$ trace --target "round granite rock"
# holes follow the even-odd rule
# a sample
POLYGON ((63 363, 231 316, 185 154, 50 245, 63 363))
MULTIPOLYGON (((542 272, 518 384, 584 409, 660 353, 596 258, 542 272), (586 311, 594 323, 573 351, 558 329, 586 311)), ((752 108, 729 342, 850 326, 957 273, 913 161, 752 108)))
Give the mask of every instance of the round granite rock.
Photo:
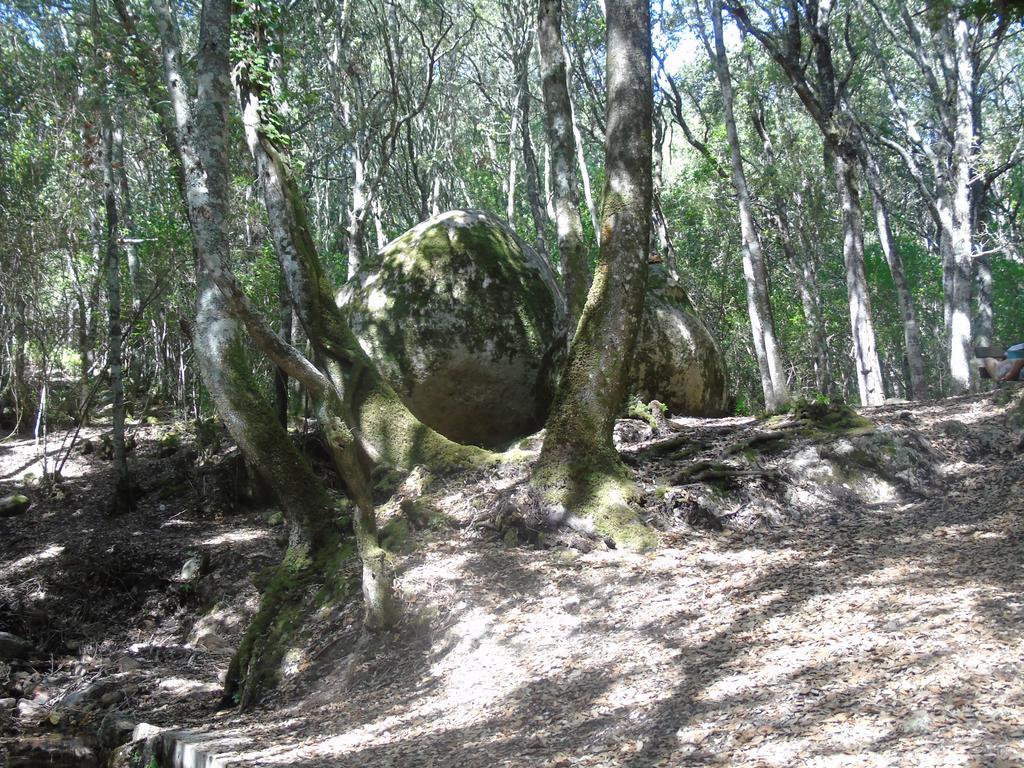
POLYGON ((384 247, 375 263, 359 271, 343 289, 338 299, 349 315, 353 332, 382 374, 420 420, 452 440, 497 448, 540 429, 547 414, 566 349, 566 314, 564 301, 549 265, 497 218, 483 211, 459 210, 441 214, 421 223, 384 247))
POLYGON ((646 402, 655 398, 666 405, 670 414, 702 417, 726 415, 729 409, 728 380, 723 357, 716 343, 697 315, 684 289, 658 266, 649 273, 644 312, 630 373, 630 391, 646 402))

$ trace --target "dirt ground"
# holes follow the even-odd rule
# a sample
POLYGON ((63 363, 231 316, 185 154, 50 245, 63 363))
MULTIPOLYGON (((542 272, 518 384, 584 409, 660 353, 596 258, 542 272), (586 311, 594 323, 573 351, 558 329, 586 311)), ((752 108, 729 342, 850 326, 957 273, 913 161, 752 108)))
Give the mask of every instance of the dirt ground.
POLYGON ((17 712, 1 723, 8 747, 40 730, 92 733, 115 711, 130 721, 187 728, 203 735, 204 749, 238 766, 467 766, 1013 766, 1024 766, 1024 515, 1024 455, 1020 411, 1003 393, 861 410, 875 427, 852 424, 828 431, 801 426, 798 419, 679 419, 664 451, 641 422, 620 424, 619 435, 644 492, 642 512, 662 544, 644 555, 619 551, 588 540, 558 546, 507 509, 523 484, 524 468, 511 466, 475 477, 404 483, 382 510, 385 520, 398 514, 398 500, 413 494, 433 512, 427 525, 391 539, 406 616, 400 633, 382 638, 361 637, 355 602, 318 617, 301 648, 285 660, 280 689, 253 711, 216 710, 219 682, 258 593, 252 582, 280 555, 272 511, 234 508, 227 458, 200 472, 186 447, 161 458, 162 426, 139 428, 136 462, 141 480, 139 512, 114 520, 103 512, 107 467, 99 456, 78 456, 60 495, 15 481, 29 449, 17 443, 0 445, 0 495, 23 489, 37 502, 26 515, 0 520, 0 629, 30 637, 38 648, 32 659, 11 664, 0 695, 19 699, 17 712), (199 571, 188 579, 181 569, 194 556, 199 571), (696 461, 718 473, 693 474, 696 461))

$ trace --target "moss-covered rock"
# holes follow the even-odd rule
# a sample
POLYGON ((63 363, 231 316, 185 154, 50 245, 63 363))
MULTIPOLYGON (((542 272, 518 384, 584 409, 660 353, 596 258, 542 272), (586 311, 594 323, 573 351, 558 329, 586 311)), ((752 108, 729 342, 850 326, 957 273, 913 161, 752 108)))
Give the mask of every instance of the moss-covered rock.
POLYGON ((385 378, 419 419, 450 439, 490 447, 499 446, 536 431, 542 425, 550 405, 566 345, 566 315, 563 297, 548 264, 495 217, 480 211, 450 211, 423 222, 390 243, 380 253, 376 264, 358 272, 339 294, 339 302, 348 312, 353 332, 385 378))
POLYGON ((697 315, 684 289, 660 268, 652 268, 649 274, 644 311, 629 378, 631 391, 645 402, 656 399, 665 405, 671 414, 694 416, 722 416, 729 411, 727 375, 723 357, 716 343, 697 315))
POLYGON ((0 498, 0 517, 11 517, 25 513, 31 507, 31 501, 25 496, 21 494, 15 494, 0 498))

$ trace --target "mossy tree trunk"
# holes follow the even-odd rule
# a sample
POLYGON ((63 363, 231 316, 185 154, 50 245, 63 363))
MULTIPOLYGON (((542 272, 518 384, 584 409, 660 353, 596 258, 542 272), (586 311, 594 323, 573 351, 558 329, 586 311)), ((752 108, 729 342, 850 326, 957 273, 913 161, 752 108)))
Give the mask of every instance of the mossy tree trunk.
POLYGON ((304 585, 315 577, 329 581, 338 577, 337 570, 324 572, 323 565, 340 546, 330 513, 330 500, 305 459, 301 456, 255 386, 237 322, 229 315, 226 301, 213 280, 204 255, 222 259, 228 251, 227 222, 228 167, 226 153, 226 122, 231 90, 227 76, 230 9, 227 0, 213 0, 204 4, 197 66, 200 88, 193 117, 186 78, 180 67, 181 49, 176 20, 165 0, 151 0, 162 41, 165 75, 175 123, 166 133, 173 139, 182 171, 180 175, 197 261, 199 293, 193 341, 202 377, 227 428, 249 462, 256 467, 280 501, 290 529, 289 548, 262 602, 260 610, 233 660, 226 683, 226 696, 245 705, 252 704, 263 689, 273 682, 283 653, 300 623, 304 585))
POLYGON ((635 489, 611 442, 615 418, 626 395, 628 362, 635 342, 644 299, 652 199, 652 96, 649 4, 643 0, 625 0, 608 6, 607 29, 607 122, 604 195, 601 218, 601 247, 595 275, 570 351, 568 364, 547 422, 547 435, 533 481, 552 506, 564 506, 565 512, 590 517, 599 532, 627 546, 644 547, 651 538, 627 504, 635 489))

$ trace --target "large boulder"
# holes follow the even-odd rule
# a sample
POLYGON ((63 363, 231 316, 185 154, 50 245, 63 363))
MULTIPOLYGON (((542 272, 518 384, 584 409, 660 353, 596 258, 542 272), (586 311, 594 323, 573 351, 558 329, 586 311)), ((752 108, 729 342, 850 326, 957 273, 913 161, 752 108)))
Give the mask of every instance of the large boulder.
POLYGON ((666 405, 671 414, 702 417, 726 415, 729 409, 727 374, 722 354, 714 340, 697 315, 684 289, 659 266, 653 266, 649 274, 644 311, 630 373, 630 392, 637 395, 645 402, 655 398, 666 405))
POLYGON ((497 218, 482 211, 456 210, 430 218, 394 240, 380 252, 377 262, 359 271, 342 290, 338 302, 347 309, 354 334, 384 376, 420 420, 452 440, 489 447, 500 446, 540 429, 549 408, 566 347, 566 314, 564 300, 549 265, 497 218))

